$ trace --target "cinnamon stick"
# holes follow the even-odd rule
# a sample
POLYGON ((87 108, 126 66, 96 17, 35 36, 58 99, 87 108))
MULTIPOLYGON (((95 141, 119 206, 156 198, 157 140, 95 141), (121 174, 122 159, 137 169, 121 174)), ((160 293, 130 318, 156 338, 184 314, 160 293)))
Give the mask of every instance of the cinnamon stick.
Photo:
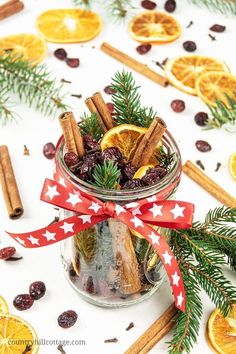
POLYGON ((0 6, 0 20, 2 20, 10 16, 19 12, 24 9, 24 4, 22 1, 16 0, 11 0, 0 6))
POLYGON ((190 161, 188 160, 183 167, 183 172, 193 180, 205 190, 223 204, 228 207, 236 207, 236 199, 232 196, 216 183, 206 175, 196 166, 190 161))
POLYGON ((85 152, 83 141, 83 139, 80 132, 80 129, 75 120, 74 116, 72 112, 66 112, 62 114, 59 117, 60 124, 62 129, 65 141, 66 147, 67 145, 68 152, 72 152, 79 156, 80 159, 84 156, 85 152))
POLYGON ((175 323, 175 318, 177 311, 174 303, 169 306, 165 312, 142 334, 124 354, 145 354, 149 352, 153 348, 155 344, 161 340, 173 327, 175 323))
POLYGON ((123 52, 117 49, 109 44, 105 42, 101 45, 101 50, 110 56, 134 70, 150 79, 156 83, 164 87, 168 86, 168 80, 164 77, 153 70, 149 68, 144 64, 129 56, 123 52))
POLYGON ((0 147, 0 179, 3 195, 9 216, 12 219, 16 219, 23 215, 23 207, 20 196, 17 184, 12 165, 8 148, 5 144, 0 147))
POLYGON ((104 132, 108 131, 109 130, 113 127, 113 123, 111 114, 100 92, 96 92, 93 96, 88 98, 85 102, 91 113, 96 113, 98 117, 100 123, 102 127, 104 132))
POLYGON ((141 140, 137 149, 136 150, 132 160, 132 165, 136 166, 138 168, 142 166, 147 164, 154 153, 156 148, 157 148, 158 144, 161 140, 164 133, 166 129, 167 128, 165 123, 162 119, 157 117, 158 118, 154 119, 146 133, 141 140))
POLYGON ((112 242, 113 252, 116 260, 119 265, 120 281, 120 290, 122 294, 129 295, 138 292, 141 288, 140 274, 139 274, 137 258, 135 252, 128 227, 124 224, 118 221, 113 219, 109 219, 109 225, 110 231, 112 235, 112 242))

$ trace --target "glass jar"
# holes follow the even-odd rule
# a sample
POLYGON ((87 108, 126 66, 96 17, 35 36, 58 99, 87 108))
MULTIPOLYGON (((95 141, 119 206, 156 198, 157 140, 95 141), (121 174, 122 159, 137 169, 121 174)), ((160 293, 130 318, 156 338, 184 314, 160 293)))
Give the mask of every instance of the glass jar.
MULTIPOLYGON (((61 248, 61 255, 65 273, 67 279, 74 289, 88 302, 104 307, 123 307, 140 302, 154 294, 161 285, 165 272, 161 262, 150 244, 134 230, 130 230, 127 226, 119 221, 110 218, 91 227, 64 241, 61 248)), ((173 156, 173 161, 167 174, 164 178, 153 185, 133 190, 105 190, 89 184, 75 176, 66 166, 63 159, 64 140, 61 141, 56 154, 56 159, 61 176, 75 187, 88 194, 105 202, 110 201, 122 205, 155 195, 160 199, 172 199, 180 181, 181 169, 181 157, 176 143, 168 130, 163 136, 163 145, 173 156)), ((67 210, 61 209, 59 218, 64 219, 75 214, 67 210)), ((158 228, 158 230, 163 237, 168 237, 168 229, 158 228)))

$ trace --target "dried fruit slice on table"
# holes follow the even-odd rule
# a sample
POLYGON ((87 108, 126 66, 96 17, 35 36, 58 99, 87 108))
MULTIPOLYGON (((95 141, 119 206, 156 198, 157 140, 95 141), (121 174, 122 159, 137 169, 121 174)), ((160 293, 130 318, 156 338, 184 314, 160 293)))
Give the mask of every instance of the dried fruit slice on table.
POLYGON ((236 180, 236 152, 235 152, 230 156, 229 161, 229 170, 230 174, 232 177, 232 178, 236 180))
POLYGON ((168 79, 171 84, 182 91, 194 95, 198 95, 195 87, 197 79, 203 74, 214 71, 215 72, 228 72, 229 70, 227 66, 222 62, 214 58, 194 55, 190 55, 186 56, 180 56, 171 60, 169 60, 165 66, 165 72, 168 79))
POLYGON ((177 20, 172 16, 165 13, 154 11, 149 11, 140 14, 131 19, 129 26, 129 32, 133 39, 142 43, 166 43, 171 42, 175 40, 180 36, 181 32, 181 27, 177 20))
POLYGON ((32 34, 28 34, 22 33, 24 34, 18 34, 0 38, 0 55, 5 54, 14 56, 19 57, 23 60, 28 61, 35 65, 39 63, 43 60, 47 53, 47 47, 46 43, 42 37, 36 36, 32 34))
POLYGON ((215 105, 217 100, 219 100, 229 106, 229 102, 227 97, 234 97, 234 93, 236 92, 236 77, 229 73, 215 72, 210 72, 200 76, 196 82, 196 91, 199 97, 205 102, 209 105, 215 105))
POLYGON ((5 314, 9 313, 9 309, 6 301, 1 295, 0 298, 0 314, 5 314))
POLYGON ((101 18, 96 14, 90 11, 85 10, 81 9, 53 9, 47 11, 43 13, 37 18, 36 23, 38 29, 45 39, 50 42, 61 43, 72 43, 85 42, 90 40, 97 36, 101 29, 102 25, 101 18))
POLYGON ((0 346, 0 353, 7 354, 13 353, 15 354, 19 353, 19 354, 24 352, 26 348, 27 344, 31 345, 31 349, 26 353, 31 354, 37 354, 39 349, 37 342, 37 336, 33 328, 29 324, 19 317, 8 314, 0 314, 0 339, 1 337, 0 346))
POLYGON ((236 305, 233 305, 233 309, 229 316, 225 317, 221 314, 220 310, 216 309, 211 315, 208 321, 208 327, 207 331, 209 340, 211 345, 216 352, 222 354, 231 354, 236 353, 236 305))

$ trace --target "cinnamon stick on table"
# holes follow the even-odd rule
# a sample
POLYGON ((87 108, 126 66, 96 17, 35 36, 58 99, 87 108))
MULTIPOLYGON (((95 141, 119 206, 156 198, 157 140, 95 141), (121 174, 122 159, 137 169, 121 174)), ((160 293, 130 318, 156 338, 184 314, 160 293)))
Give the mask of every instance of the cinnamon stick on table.
POLYGON ((101 45, 101 50, 104 52, 130 68, 145 76, 161 86, 166 87, 168 84, 168 79, 159 74, 155 71, 151 69, 146 65, 129 56, 123 52, 117 49, 109 44, 105 42, 101 45))
POLYGON ((156 344, 174 327, 175 321, 175 317, 177 313, 177 310, 174 303, 169 306, 167 310, 144 332, 131 346, 124 354, 145 354, 149 352, 154 346, 156 344))
POLYGON ((79 156, 80 159, 84 156, 85 152, 83 141, 83 139, 80 132, 80 129, 75 120, 74 116, 72 112, 66 112, 62 114, 59 117, 60 124, 62 129, 65 141, 66 147, 67 145, 68 152, 72 152, 79 156))
POLYGON ((10 16, 19 12, 24 9, 24 4, 22 1, 16 0, 11 0, 1 5, 0 6, 0 20, 2 20, 10 16))
POLYGON ((231 208, 236 207, 236 198, 235 198, 228 193, 221 187, 206 175, 196 166, 190 161, 188 160, 182 168, 184 173, 188 176, 204 189, 219 201, 226 206, 231 208))
POLYGON ((138 147, 135 152, 134 156, 132 160, 132 165, 136 166, 138 168, 144 165, 148 164, 157 147, 159 142, 160 142, 165 131, 167 127, 165 123, 162 119, 157 117, 151 124, 146 133, 141 140, 138 147))
POLYGON ((113 123, 111 114, 100 92, 96 92, 92 97, 87 98, 85 102, 87 106, 91 113, 96 113, 98 117, 98 119, 102 127, 104 132, 105 132, 109 130, 113 127, 113 123))
POLYGON ((10 157, 8 148, 5 144, 0 147, 0 179, 3 195, 9 216, 12 219, 16 219, 20 217, 23 213, 23 207, 20 196, 18 188, 13 169, 10 157))

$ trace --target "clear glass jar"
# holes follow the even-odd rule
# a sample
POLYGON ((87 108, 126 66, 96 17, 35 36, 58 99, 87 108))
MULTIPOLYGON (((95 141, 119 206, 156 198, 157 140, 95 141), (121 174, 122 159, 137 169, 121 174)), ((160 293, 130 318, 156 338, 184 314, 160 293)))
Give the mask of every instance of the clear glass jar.
MULTIPOLYGON (((73 288, 88 302, 104 307, 123 307, 140 302, 154 294, 161 284, 165 273, 164 268, 155 252, 149 243, 119 221, 112 219, 108 219, 75 235, 63 242, 61 249, 61 255, 66 277, 73 288)), ((79 179, 68 169, 63 160, 64 141, 62 140, 57 151, 56 158, 61 176, 67 181, 84 192, 105 202, 112 201, 121 205, 156 195, 160 199, 172 199, 180 181, 181 169, 181 157, 176 143, 170 133, 166 132, 163 138, 163 144, 173 155, 173 162, 167 175, 161 180, 155 184, 141 189, 129 190, 104 190, 79 179)), ((61 219, 72 216, 73 212, 61 209, 60 214, 61 219)), ((168 229, 157 228, 163 237, 168 237, 168 229)))

